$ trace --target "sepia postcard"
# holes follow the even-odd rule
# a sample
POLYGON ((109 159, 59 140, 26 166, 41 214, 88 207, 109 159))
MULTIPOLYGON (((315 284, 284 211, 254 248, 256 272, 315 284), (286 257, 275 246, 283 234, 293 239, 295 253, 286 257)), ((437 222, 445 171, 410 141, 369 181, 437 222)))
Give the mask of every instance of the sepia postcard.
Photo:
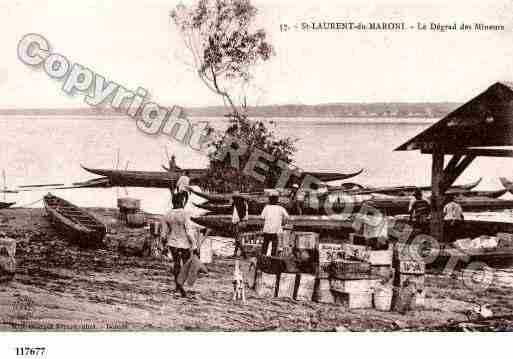
MULTIPOLYGON (((29 334, 49 334, 70 338, 78 332, 95 336, 100 344, 102 333, 131 335, 122 341, 148 346, 143 333, 179 334, 182 341, 226 332, 251 333, 246 345, 261 337, 254 332, 331 332, 335 340, 352 332, 422 332, 421 342, 431 332, 513 332, 513 206, 513 4, 510 0, 470 1, 273 1, 261 0, 27 1, 0 1, 2 59, 0 63, 0 332, 0 349, 7 357, 57 358, 56 346, 29 334)), ((93 343, 80 350, 85 354, 100 347, 93 343)))

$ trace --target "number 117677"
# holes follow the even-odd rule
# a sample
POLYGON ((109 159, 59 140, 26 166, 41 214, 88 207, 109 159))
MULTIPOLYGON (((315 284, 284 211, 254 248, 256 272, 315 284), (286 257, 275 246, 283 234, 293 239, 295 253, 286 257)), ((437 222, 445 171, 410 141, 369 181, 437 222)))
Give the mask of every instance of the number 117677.
POLYGON ((16 347, 16 355, 19 356, 41 356, 41 357, 45 354, 46 348, 44 347, 16 347))

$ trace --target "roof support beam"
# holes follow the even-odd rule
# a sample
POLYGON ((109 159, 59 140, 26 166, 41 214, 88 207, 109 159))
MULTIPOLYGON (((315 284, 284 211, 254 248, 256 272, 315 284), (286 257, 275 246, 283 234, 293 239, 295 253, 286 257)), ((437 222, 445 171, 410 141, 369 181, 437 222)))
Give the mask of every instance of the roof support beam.
MULTIPOLYGON (((447 154, 450 154, 462 156, 463 155, 481 156, 490 157, 513 157, 513 149, 503 149, 481 148, 466 148, 464 149, 453 149, 455 150, 447 149, 443 151, 447 154)), ((434 150, 423 150, 420 152, 427 154, 432 154, 434 150)))
POLYGON ((476 156, 472 155, 466 155, 457 166, 449 168, 449 165, 444 171, 444 177, 443 190, 446 191, 456 180, 461 174, 472 162, 476 156))
POLYGON ((434 238, 441 242, 443 241, 443 201, 444 191, 443 187, 444 181, 444 153, 440 151, 434 151, 432 157, 432 178, 431 185, 432 189, 431 204, 432 209, 431 214, 431 222, 430 226, 431 234, 434 238))

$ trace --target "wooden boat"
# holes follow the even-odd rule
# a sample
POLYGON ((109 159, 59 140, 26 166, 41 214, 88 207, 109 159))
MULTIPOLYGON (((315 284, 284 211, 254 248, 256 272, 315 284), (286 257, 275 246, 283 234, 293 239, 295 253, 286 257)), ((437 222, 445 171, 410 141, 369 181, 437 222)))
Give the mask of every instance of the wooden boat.
MULTIPOLYGON (((394 186, 372 187, 357 189, 348 190, 342 187, 331 187, 327 187, 332 191, 345 191, 351 194, 381 194, 399 196, 408 196, 414 193, 415 191, 420 190, 424 192, 431 191, 431 186, 394 186)), ((458 193, 468 191, 470 191, 481 183, 482 179, 480 177, 477 181, 462 185, 451 186, 445 193, 458 193)))
POLYGON ((103 245, 103 240, 106 234, 106 226, 92 215, 88 212, 76 206, 69 202, 51 194, 47 194, 44 198, 44 205, 47 213, 52 223, 58 231, 72 242, 77 244, 82 247, 89 248, 97 248, 103 245))
MULTIPOLYGON (((172 172, 146 171, 130 171, 122 170, 100 169, 93 169, 82 166, 87 171, 91 173, 106 177, 112 186, 119 187, 140 187, 163 188, 170 188, 174 186, 182 173, 172 172)), ((189 173, 189 179, 198 179, 204 176, 204 169, 198 169, 194 171, 192 169, 189 173)))
POLYGON ((479 197, 494 198, 498 198, 505 194, 509 190, 505 189, 501 189, 503 190, 487 191, 466 191, 450 193, 450 194, 454 194, 458 196, 469 197, 479 197))
POLYGON ((323 182, 328 182, 348 179, 357 176, 362 173, 364 169, 359 170, 359 171, 352 173, 327 172, 306 171, 301 173, 301 178, 302 178, 307 175, 309 175, 314 177, 323 182))
MULTIPOLYGON (((349 233, 355 232, 351 221, 344 219, 337 219, 326 216, 290 216, 286 223, 293 225, 294 229, 298 231, 304 231, 322 233, 334 233, 344 238, 348 238, 349 233)), ((231 231, 232 215, 206 215, 190 219, 200 225, 214 230, 216 233, 228 236, 232 235, 231 231)), ((260 216, 254 215, 249 215, 242 232, 249 232, 262 230, 264 222, 260 216)))
MULTIPOLYGON (((312 176, 318 179, 323 182, 327 182, 348 179, 357 176, 363 172, 363 169, 352 173, 330 172, 325 172, 311 171, 301 172, 301 179, 308 175, 312 176)), ((178 167, 172 169, 167 166, 163 165, 161 166, 166 172, 179 173, 183 173, 184 171, 188 171, 191 173, 203 173, 203 175, 206 175, 208 170, 206 169, 182 169, 178 167)))
POLYGON ((511 181, 503 177, 500 177, 499 179, 502 184, 509 192, 513 194, 513 181, 511 181))
MULTIPOLYGON (((316 201, 307 195, 303 201, 296 203, 287 197, 279 197, 279 203, 292 214, 299 214, 297 206, 299 205, 303 215, 322 215, 335 214, 344 212, 355 213, 361 210, 364 205, 368 206, 380 211, 385 215, 390 216, 409 214, 410 198, 406 197, 374 198, 367 196, 360 196, 358 197, 346 195, 340 196, 322 196, 316 201)), ((513 209, 513 200, 502 200, 493 198, 481 197, 457 197, 456 202, 460 204, 465 212, 501 211, 507 209, 513 209)), ((214 214, 231 214, 231 205, 227 202, 213 202, 208 202, 195 206, 208 211, 214 214)), ((268 201, 266 197, 259 197, 259 201, 247 198, 249 213, 257 215, 261 213, 268 201)))
POLYGON ((14 205, 17 202, 0 202, 0 209, 3 209, 8 208, 14 205))

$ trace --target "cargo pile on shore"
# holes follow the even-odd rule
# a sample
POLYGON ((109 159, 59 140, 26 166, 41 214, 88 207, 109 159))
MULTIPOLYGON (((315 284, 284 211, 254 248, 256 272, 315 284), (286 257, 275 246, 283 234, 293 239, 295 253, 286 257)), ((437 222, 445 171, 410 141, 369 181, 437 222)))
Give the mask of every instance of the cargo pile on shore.
MULTIPOLYGON (((185 299, 174 293, 174 282, 170 274, 170 263, 164 259, 152 259, 126 255, 109 248, 85 250, 72 245, 54 231, 43 215, 43 209, 9 209, 0 213, 0 231, 17 241, 16 260, 18 270, 13 281, 0 283, 0 330, 49 329, 132 329, 259 331, 268 330, 297 331, 314 331, 319 330, 378 331, 441 328, 465 331, 463 324, 450 324, 468 320, 477 304, 487 306, 496 316, 513 314, 513 304, 510 299, 513 292, 513 287, 495 283, 484 293, 473 292, 465 287, 457 271, 451 277, 426 274, 426 297, 424 306, 404 314, 366 309, 346 310, 339 305, 297 301, 287 298, 261 298, 253 291, 247 290, 247 305, 232 301, 233 258, 217 255, 208 266, 209 276, 200 278, 189 298, 185 299)), ((96 209, 92 211, 119 237, 130 236, 133 230, 115 226, 117 211, 109 209, 96 209)), ((498 319, 478 328, 508 330, 508 324, 498 319)), ((228 252, 225 242, 217 246, 224 253, 228 252)))

